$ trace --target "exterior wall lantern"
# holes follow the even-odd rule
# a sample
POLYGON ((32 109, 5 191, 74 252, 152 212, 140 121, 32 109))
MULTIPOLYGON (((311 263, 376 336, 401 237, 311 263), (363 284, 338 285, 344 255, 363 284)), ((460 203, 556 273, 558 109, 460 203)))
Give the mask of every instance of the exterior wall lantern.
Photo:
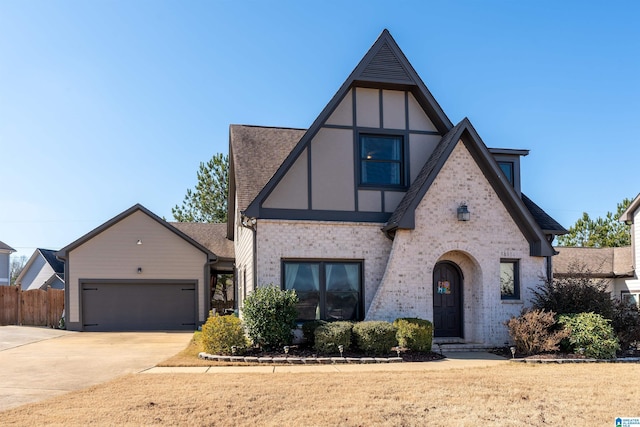
POLYGON ((465 222, 470 220, 470 213, 469 211, 466 203, 461 203, 457 209, 457 217, 458 221, 465 221, 465 222))

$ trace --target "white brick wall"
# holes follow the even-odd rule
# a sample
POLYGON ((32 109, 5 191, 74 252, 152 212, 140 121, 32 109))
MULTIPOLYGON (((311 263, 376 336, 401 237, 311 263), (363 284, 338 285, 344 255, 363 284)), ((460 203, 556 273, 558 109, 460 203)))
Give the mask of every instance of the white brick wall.
POLYGON ((290 258, 364 260, 364 294, 365 312, 369 308, 374 294, 383 276, 392 242, 380 230, 383 224, 377 223, 356 223, 310 221, 259 220, 257 239, 258 254, 257 261, 257 273, 258 287, 270 284, 281 285, 281 258, 290 258))
POLYGON ((416 210, 415 230, 398 230, 384 278, 367 315, 371 319, 393 320, 398 317, 414 316, 431 320, 433 316, 432 300, 433 270, 436 263, 443 260, 455 262, 461 269, 464 277, 463 316, 465 341, 501 346, 509 338, 503 322, 518 314, 531 297, 531 289, 538 285, 544 276, 546 261, 543 257, 529 257, 529 244, 462 143, 459 142, 416 210), (501 258, 520 259, 521 301, 502 301, 500 297, 499 267, 501 258), (458 222, 456 215, 457 206, 463 201, 468 204, 472 216, 469 222, 458 222))

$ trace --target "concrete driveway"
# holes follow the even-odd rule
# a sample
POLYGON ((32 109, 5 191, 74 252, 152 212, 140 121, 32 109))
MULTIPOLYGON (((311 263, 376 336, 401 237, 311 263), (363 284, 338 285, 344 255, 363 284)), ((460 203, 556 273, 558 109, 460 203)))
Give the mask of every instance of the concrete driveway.
POLYGON ((144 371, 185 348, 194 334, 187 332, 74 332, 35 327, 7 326, 0 326, 0 411, 101 383, 125 374, 144 371))

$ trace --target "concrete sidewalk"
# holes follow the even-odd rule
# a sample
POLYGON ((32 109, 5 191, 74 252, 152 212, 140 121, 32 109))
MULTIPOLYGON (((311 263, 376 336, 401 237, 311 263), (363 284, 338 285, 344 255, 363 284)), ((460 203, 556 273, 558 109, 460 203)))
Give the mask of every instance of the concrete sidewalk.
POLYGON ((387 363, 365 364, 325 364, 303 365, 271 364, 248 366, 222 366, 200 367, 154 367, 141 372, 145 374, 192 373, 238 374, 247 373, 301 373, 324 372, 361 372, 384 371, 421 371, 474 368, 494 366, 508 363, 508 359, 486 352, 453 352, 445 354, 446 358, 441 360, 424 362, 387 363))

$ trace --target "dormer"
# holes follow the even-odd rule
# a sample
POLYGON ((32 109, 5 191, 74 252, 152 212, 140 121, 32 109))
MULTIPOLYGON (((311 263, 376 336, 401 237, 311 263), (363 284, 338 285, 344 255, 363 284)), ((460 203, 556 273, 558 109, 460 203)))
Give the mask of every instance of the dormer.
POLYGON ((501 170, 505 178, 514 188, 519 197, 521 195, 521 187, 520 158, 529 154, 529 150, 516 149, 489 148, 489 151, 493 156, 501 170))

